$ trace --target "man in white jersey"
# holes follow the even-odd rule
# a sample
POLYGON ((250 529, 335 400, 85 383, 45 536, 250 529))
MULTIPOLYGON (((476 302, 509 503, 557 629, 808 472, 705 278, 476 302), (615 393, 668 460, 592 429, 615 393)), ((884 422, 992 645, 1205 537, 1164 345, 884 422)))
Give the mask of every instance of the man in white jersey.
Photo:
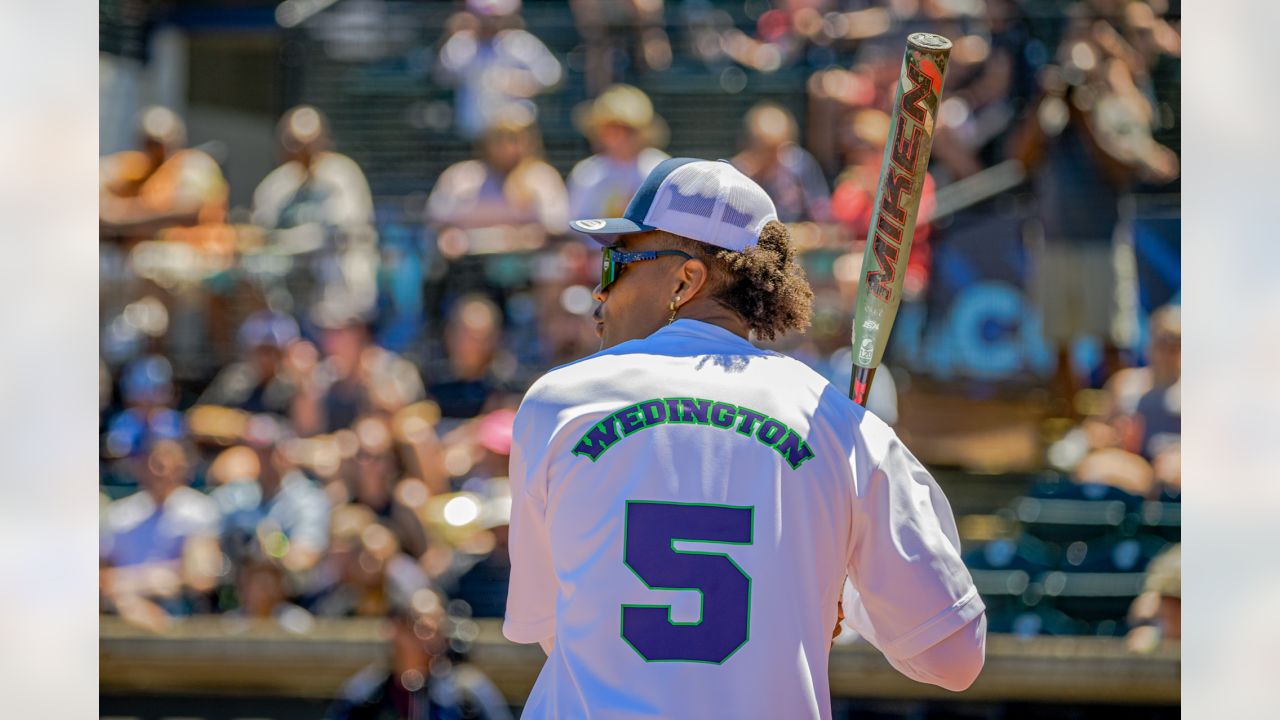
POLYGON ((673 158, 655 167, 620 218, 575 221, 574 229, 607 242, 596 316, 603 348, 596 354, 550 371, 529 389, 515 421, 511 469, 511 581, 503 633, 515 643, 540 643, 549 655, 524 709, 525 718, 829 718, 828 653, 842 591, 848 621, 906 675, 956 691, 969 687, 982 667, 985 648, 985 608, 963 563, 950 505, 932 478, 889 428, 801 362, 749 342, 807 328, 812 294, 772 202, 760 187, 727 163, 673 158))

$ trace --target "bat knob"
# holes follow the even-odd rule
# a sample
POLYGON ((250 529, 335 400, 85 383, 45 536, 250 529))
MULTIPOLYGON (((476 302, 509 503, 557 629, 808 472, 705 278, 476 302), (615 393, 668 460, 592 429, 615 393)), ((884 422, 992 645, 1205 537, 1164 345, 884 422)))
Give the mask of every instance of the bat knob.
POLYGON ((921 32, 911 34, 908 38, 908 43, 920 49, 930 51, 949 51, 952 47, 952 42, 943 36, 932 33, 921 32))

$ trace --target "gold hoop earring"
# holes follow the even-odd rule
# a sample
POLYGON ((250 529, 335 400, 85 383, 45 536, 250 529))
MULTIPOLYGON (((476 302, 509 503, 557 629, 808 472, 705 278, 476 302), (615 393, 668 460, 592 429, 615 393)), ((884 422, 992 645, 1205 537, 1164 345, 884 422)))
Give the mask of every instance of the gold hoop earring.
POLYGON ((668 325, 674 322, 676 318, 678 310, 677 304, 680 298, 677 296, 673 298, 669 305, 669 309, 671 314, 668 320, 668 325))

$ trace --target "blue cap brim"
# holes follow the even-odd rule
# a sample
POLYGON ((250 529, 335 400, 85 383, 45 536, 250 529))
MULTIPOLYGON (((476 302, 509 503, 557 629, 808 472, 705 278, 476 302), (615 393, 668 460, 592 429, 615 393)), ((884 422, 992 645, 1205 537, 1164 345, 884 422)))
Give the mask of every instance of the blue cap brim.
POLYGON ((577 232, 590 236, 599 243, 603 245, 609 244, 609 239, 620 235, 651 231, 653 227, 638 223, 626 218, 601 218, 595 219, 574 220, 570 222, 570 227, 577 232))

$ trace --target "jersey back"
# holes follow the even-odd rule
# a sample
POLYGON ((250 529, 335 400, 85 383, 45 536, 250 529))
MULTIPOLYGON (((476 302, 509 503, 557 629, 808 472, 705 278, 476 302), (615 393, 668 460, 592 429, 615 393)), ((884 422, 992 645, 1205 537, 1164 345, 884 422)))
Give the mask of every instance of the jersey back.
POLYGON ((878 458, 895 439, 891 431, 803 364, 705 323, 683 319, 642 340, 629 342, 551 372, 532 387, 517 416, 512 461, 513 511, 510 542, 513 567, 504 632, 517 643, 554 639, 554 647, 526 704, 524 717, 829 718, 827 662, 836 610, 864 516, 859 487, 873 484, 878 458))

